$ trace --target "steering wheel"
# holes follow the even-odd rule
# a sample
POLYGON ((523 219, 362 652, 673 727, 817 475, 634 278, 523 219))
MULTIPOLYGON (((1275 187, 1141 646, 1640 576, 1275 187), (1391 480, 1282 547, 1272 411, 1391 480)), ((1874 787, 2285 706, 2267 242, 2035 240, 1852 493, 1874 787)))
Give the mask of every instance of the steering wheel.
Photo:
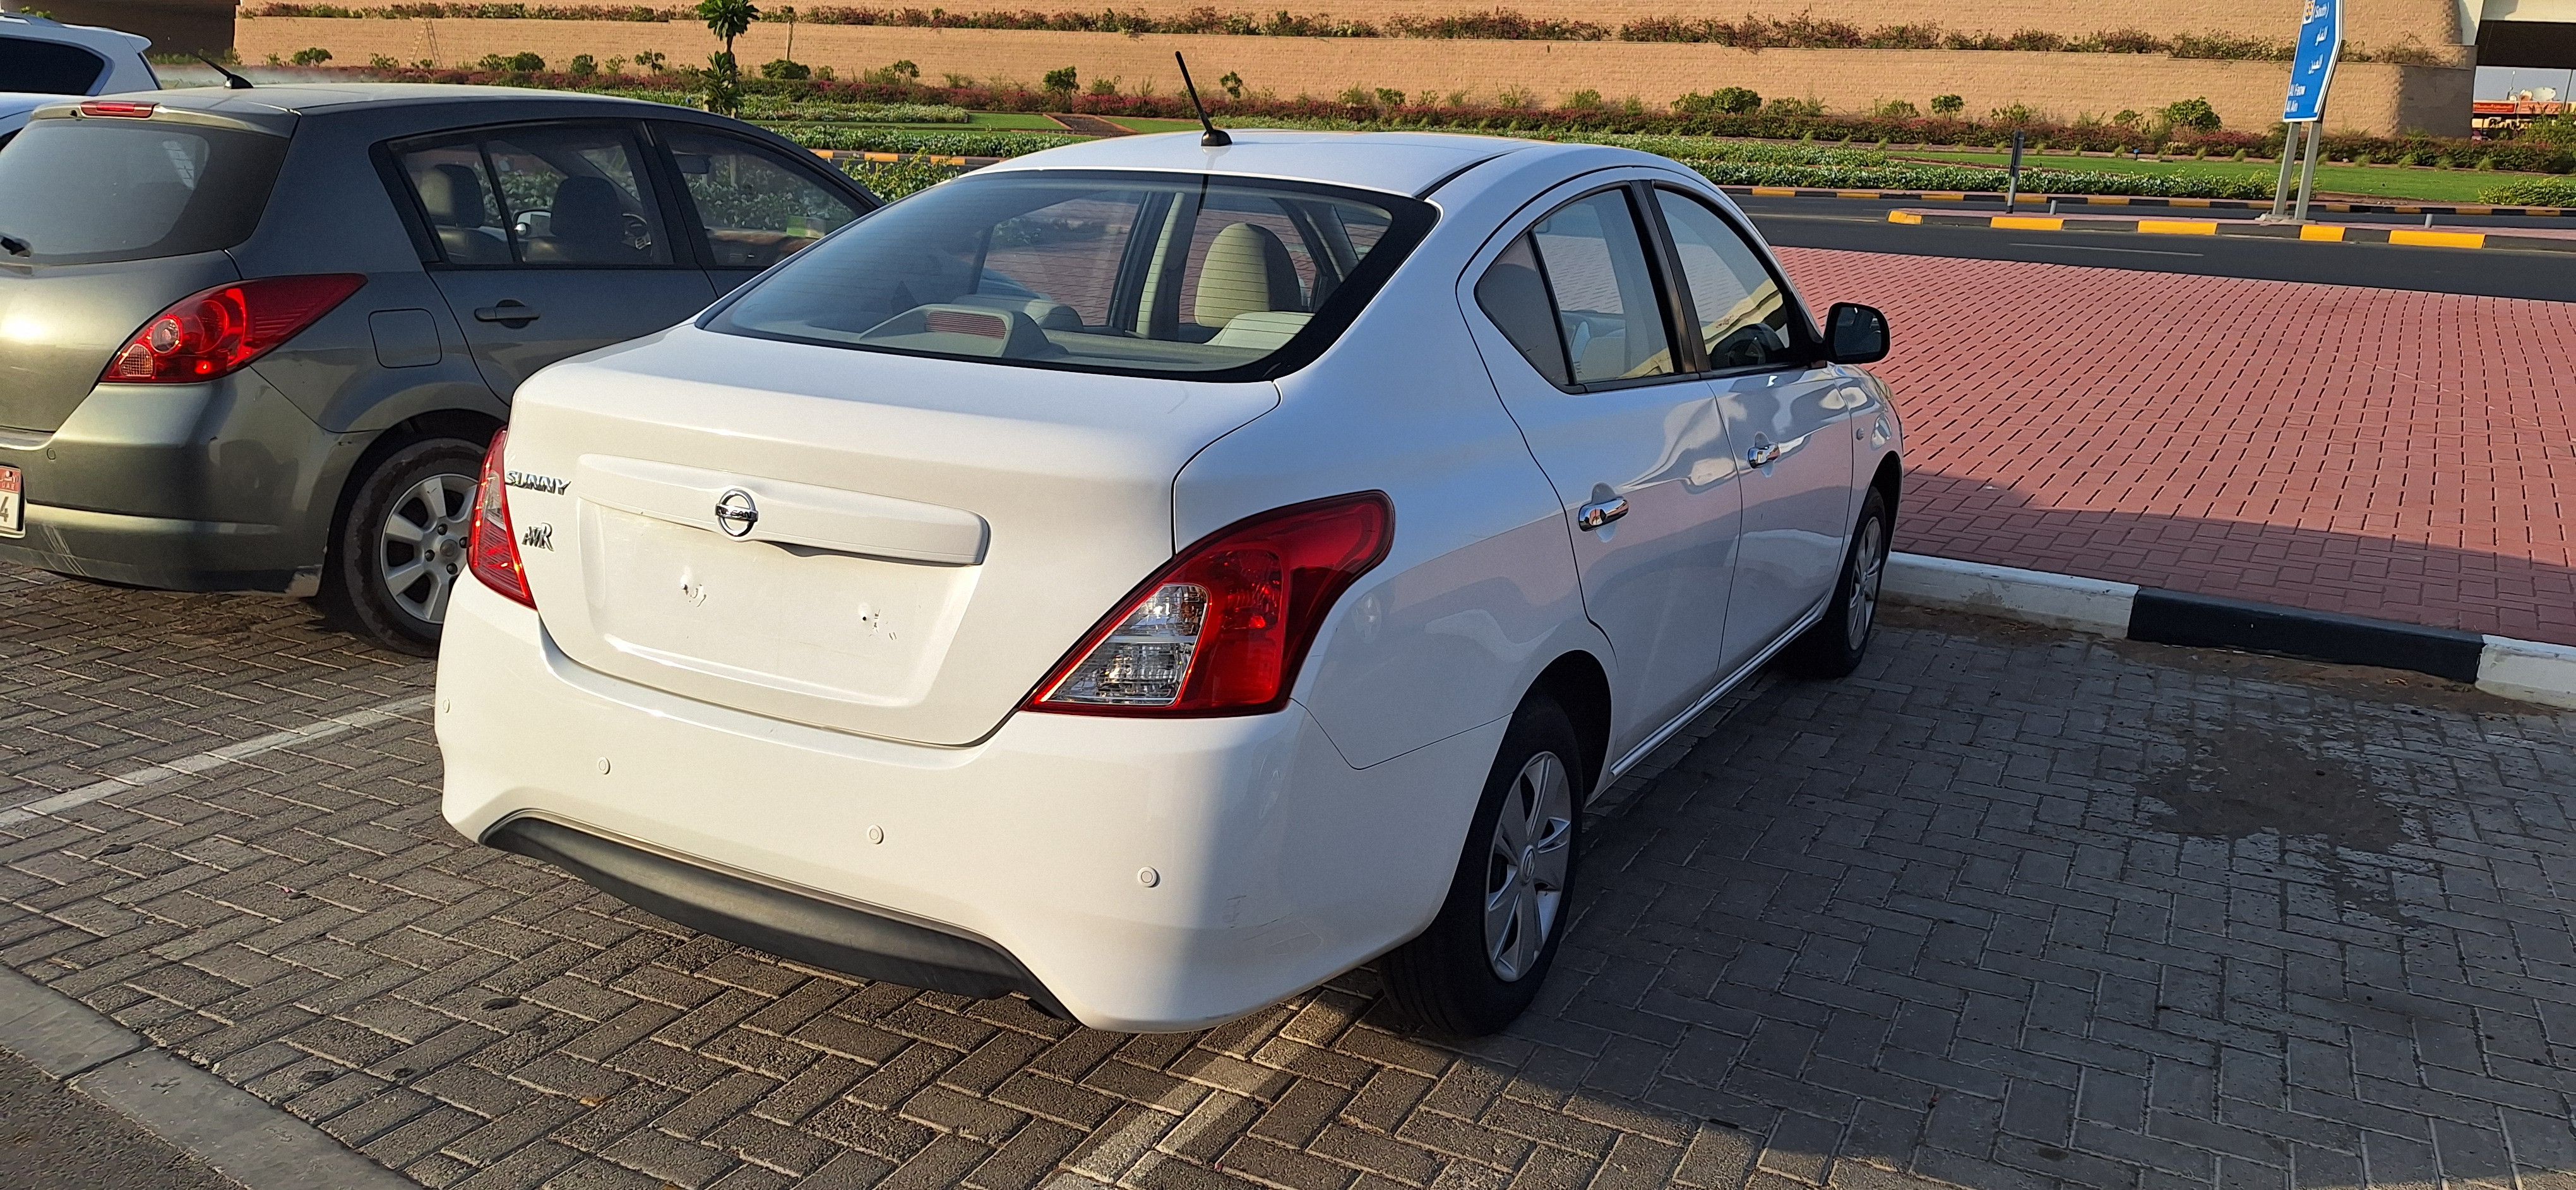
POLYGON ((621 230, 626 241, 632 246, 640 248, 649 246, 652 241, 652 223, 640 213, 627 212, 620 215, 621 230))

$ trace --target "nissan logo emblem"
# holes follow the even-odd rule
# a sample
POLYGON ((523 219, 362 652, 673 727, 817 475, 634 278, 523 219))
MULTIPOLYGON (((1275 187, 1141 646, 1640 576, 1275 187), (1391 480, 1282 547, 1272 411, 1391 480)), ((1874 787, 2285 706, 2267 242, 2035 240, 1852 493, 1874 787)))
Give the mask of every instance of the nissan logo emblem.
POLYGON ((725 493, 715 507, 717 526, 727 535, 737 539, 747 537, 760 518, 752 494, 740 489, 734 489, 725 493))

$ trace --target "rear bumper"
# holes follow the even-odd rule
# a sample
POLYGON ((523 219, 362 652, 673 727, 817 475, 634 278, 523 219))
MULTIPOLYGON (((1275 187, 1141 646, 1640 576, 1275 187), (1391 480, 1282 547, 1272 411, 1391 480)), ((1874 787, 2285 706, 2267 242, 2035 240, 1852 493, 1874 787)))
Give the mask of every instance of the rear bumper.
POLYGON ((977 996, 1015 988, 1094 1027, 1136 1031, 1191 1030, 1254 1011, 1366 961, 1422 929, 1444 896, 1504 723, 1457 735, 1364 770, 1351 769, 1300 705, 1269 716, 1168 721, 1020 714, 971 748, 927 748, 826 731, 690 701, 580 668, 550 645, 536 615, 470 582, 458 588, 444 633, 437 699, 447 819, 470 838, 546 856, 605 889, 705 931, 828 968, 977 996), (660 861, 620 859, 651 878, 612 872, 583 836, 660 861))
POLYGON ((246 590, 310 594, 318 582, 332 501, 315 496, 356 442, 325 431, 251 371, 218 382, 186 386, 100 386, 50 435, 0 430, 0 463, 23 471, 26 535, 0 539, 0 560, 95 579, 176 590, 246 590))

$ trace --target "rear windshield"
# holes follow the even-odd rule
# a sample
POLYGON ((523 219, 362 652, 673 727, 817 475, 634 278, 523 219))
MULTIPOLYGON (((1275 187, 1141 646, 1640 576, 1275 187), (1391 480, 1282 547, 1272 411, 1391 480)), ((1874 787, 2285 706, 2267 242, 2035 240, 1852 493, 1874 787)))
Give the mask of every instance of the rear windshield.
POLYGON ((796 256, 708 317, 703 325, 717 331, 854 348, 1090 371, 1235 379, 1279 374, 1312 359, 1340 333, 1432 222, 1428 205, 1398 196, 1253 179, 1182 174, 1032 171, 969 175, 886 207, 796 256))
POLYGON ((0 155, 0 233, 12 237, 14 259, 63 264, 123 261, 190 254, 232 247, 249 237, 266 203, 288 143, 283 137, 158 120, 36 119, 0 155))

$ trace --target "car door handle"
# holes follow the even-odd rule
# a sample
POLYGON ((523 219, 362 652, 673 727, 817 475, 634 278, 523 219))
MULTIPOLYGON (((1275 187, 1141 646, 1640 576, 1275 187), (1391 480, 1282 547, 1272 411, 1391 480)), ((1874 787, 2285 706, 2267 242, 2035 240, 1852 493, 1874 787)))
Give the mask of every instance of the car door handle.
POLYGON ((1783 453, 1778 445, 1766 442, 1759 442, 1745 453, 1749 466, 1759 467, 1775 462, 1783 453))
POLYGON ((516 300, 505 300, 494 306, 479 308, 473 312, 476 319, 483 322, 499 323, 514 328, 521 327, 540 318, 540 312, 516 300))
POLYGON ((1607 500, 1597 501, 1584 506, 1578 511, 1577 522, 1580 527, 1587 530, 1597 530, 1627 515, 1630 506, 1624 497, 1614 497, 1607 500))

